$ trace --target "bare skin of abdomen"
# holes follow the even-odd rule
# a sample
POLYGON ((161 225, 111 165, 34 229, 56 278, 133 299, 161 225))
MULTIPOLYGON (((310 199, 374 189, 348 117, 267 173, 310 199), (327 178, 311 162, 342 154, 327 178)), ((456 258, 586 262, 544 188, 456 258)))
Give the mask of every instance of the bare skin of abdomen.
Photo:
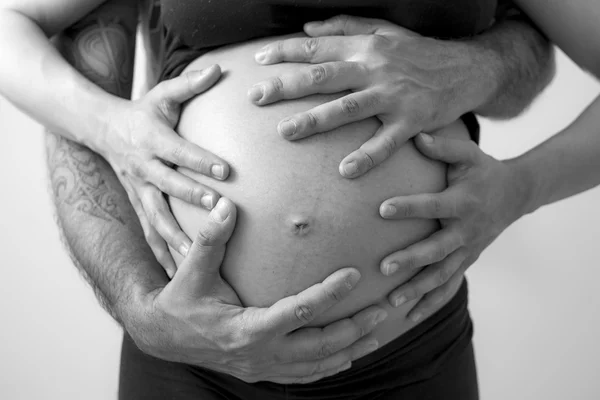
MULTIPOLYGON (((414 301, 394 309, 387 303, 387 294, 414 275, 416 271, 402 271, 391 277, 382 276, 379 266, 383 257, 426 237, 438 228, 436 221, 420 220, 386 221, 378 215, 381 202, 393 196, 439 191, 446 187, 445 166, 426 158, 409 141, 381 165, 360 178, 352 180, 343 178, 338 171, 340 161, 374 134, 380 125, 375 118, 347 125, 329 132, 294 142, 285 141, 276 130, 279 120, 341 96, 320 95, 259 107, 252 104, 247 96, 248 89, 255 83, 307 65, 288 63, 262 67, 254 62, 254 52, 276 38, 268 38, 218 49, 198 58, 187 67, 186 71, 201 69, 218 63, 225 74, 216 85, 184 106, 178 128, 181 136, 221 157, 231 165, 231 175, 227 181, 221 182, 185 171, 196 180, 212 187, 238 205, 237 227, 228 245, 220 274, 232 285, 245 306, 268 306, 288 295, 295 294, 320 281, 340 267, 355 266, 363 275, 358 285, 345 300, 316 319, 311 325, 318 326, 349 316, 370 305, 379 304, 388 310, 388 318, 373 331, 381 346, 416 325, 405 317, 414 301)), ((185 233, 193 239, 209 212, 171 198, 172 211, 185 233)), ((459 121, 433 134, 468 140, 468 133, 463 123, 459 121)))

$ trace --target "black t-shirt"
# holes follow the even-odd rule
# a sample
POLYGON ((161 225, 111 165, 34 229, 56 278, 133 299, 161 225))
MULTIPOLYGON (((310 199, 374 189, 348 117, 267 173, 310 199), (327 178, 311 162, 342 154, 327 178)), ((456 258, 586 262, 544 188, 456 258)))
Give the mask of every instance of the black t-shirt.
POLYGON ((189 62, 204 53, 217 47, 262 37, 282 35, 302 31, 303 24, 310 21, 322 20, 341 14, 384 19, 423 35, 443 39, 460 38, 474 35, 484 30, 492 24, 498 8, 498 0, 161 0, 162 18, 166 36, 166 45, 165 64, 162 75, 163 79, 178 75, 189 62))

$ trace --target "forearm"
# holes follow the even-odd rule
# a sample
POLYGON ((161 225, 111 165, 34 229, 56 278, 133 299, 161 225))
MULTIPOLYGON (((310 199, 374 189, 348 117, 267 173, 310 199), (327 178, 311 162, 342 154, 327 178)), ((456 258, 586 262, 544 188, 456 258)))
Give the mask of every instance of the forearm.
MULTIPOLYGON (((0 93, 26 113, 56 133, 94 149, 102 138, 113 110, 126 101, 110 93, 97 85, 103 82, 91 82, 85 73, 94 68, 84 59, 80 60, 79 71, 70 65, 50 42, 44 31, 30 19, 15 11, 3 9, 0 12, 0 46, 2 53, 0 64, 0 93)), ((105 17, 95 14, 95 20, 104 26, 116 47, 110 49, 102 48, 102 42, 94 43, 91 37, 85 38, 85 20, 80 22, 78 30, 81 35, 77 38, 72 37, 71 46, 91 46, 90 49, 99 52, 114 52, 131 58, 132 63, 135 41, 129 38, 134 38, 137 12, 123 17, 105 17)), ((123 76, 122 72, 118 77, 124 82, 131 82, 130 76, 123 76)), ((137 10, 135 1, 127 1, 128 6, 137 10)), ((130 89, 107 85, 105 88, 130 89)), ((108 71, 114 65, 102 65, 108 71)), ((128 68, 123 69, 130 73, 128 68)))
POLYGON ((548 40, 530 23, 523 19, 503 19, 487 31, 462 42, 470 49, 473 66, 478 70, 474 78, 469 81, 475 88, 465 92, 472 92, 477 88, 484 93, 482 97, 476 97, 477 103, 472 105, 473 109, 477 114, 492 118, 512 118, 523 112, 552 79, 555 69, 553 49, 548 40))
MULTIPOLYGON (((58 222, 64 242, 74 262, 94 289, 99 299, 117 320, 123 320, 124 307, 132 305, 131 299, 164 283, 165 275, 147 245, 136 215, 119 180, 104 159, 89 149, 57 135, 47 134, 47 159, 53 196, 58 222)), ((122 98, 130 98, 133 67, 133 56, 123 51, 131 48, 135 41, 134 35, 125 35, 126 30, 135 30, 135 13, 125 20, 115 20, 111 5, 118 4, 116 0, 104 5, 58 36, 55 41, 64 56, 77 70, 104 90, 122 98)))
POLYGON ((47 157, 53 201, 62 238, 74 262, 94 290, 101 303, 117 321, 130 320, 127 316, 132 313, 139 301, 148 293, 167 282, 166 275, 155 259, 145 240, 136 215, 130 204, 124 191, 109 165, 99 156, 83 146, 53 134, 48 134, 46 139, 47 149, 47 157))
POLYGON ((581 115, 575 122, 562 131, 518 158, 507 161, 517 168, 520 178, 525 182, 524 187, 528 188, 528 194, 525 198, 527 202, 524 206, 523 213, 530 213, 543 206, 585 191, 600 184, 600 118, 600 96, 581 115))

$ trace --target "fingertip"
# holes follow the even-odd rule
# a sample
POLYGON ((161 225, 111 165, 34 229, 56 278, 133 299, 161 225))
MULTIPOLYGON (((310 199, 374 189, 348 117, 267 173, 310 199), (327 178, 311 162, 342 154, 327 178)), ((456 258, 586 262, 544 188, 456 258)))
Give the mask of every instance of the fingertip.
POLYGON ((230 172, 228 164, 224 163, 225 164, 216 164, 212 165, 211 170, 211 175, 215 178, 219 180, 224 180, 228 178, 230 172))
POLYGON ((210 211, 209 217, 215 222, 222 224, 226 222, 229 218, 234 217, 236 212, 235 205, 228 199, 224 197, 220 197, 215 207, 210 211))
POLYGON ((339 168, 339 173, 344 177, 349 179, 358 177, 359 175, 359 166, 357 161, 355 160, 351 160, 347 161, 345 160, 340 163, 339 168))
POLYGON ((323 26, 324 22, 322 21, 313 21, 311 22, 305 23, 303 29, 306 34, 311 35, 311 32, 323 26))
POLYGON ((385 219, 391 218, 395 216, 397 212, 397 210, 395 206, 391 204, 387 203, 383 203, 380 207, 379 212, 381 217, 385 219))
POLYGON ((418 134, 418 136, 419 140, 425 145, 430 145, 434 143, 434 137, 424 132, 422 132, 418 134))

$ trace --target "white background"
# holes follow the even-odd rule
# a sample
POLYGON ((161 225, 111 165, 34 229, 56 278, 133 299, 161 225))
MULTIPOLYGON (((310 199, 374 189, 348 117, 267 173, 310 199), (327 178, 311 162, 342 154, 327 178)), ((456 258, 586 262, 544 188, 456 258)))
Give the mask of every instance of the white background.
MULTIPOLYGON (((471 309, 475 324, 475 340, 482 400, 600 400, 600 347, 596 341, 600 336, 600 300, 598 296, 600 234, 600 190, 596 190, 545 208, 513 225, 484 254, 470 270, 471 309)), ((0 282, 0 399, 104 400, 116 398, 120 341, 120 329, 97 304, 91 290, 84 283, 62 248, 54 222, 47 187, 41 128, 0 98, 0 185, 0 258, 3 273, 0 282)), ((524 116, 507 123, 483 123, 482 149, 501 159, 521 153, 565 126, 600 92, 596 81, 579 70, 561 54, 558 60, 558 74, 553 84, 524 116)))

